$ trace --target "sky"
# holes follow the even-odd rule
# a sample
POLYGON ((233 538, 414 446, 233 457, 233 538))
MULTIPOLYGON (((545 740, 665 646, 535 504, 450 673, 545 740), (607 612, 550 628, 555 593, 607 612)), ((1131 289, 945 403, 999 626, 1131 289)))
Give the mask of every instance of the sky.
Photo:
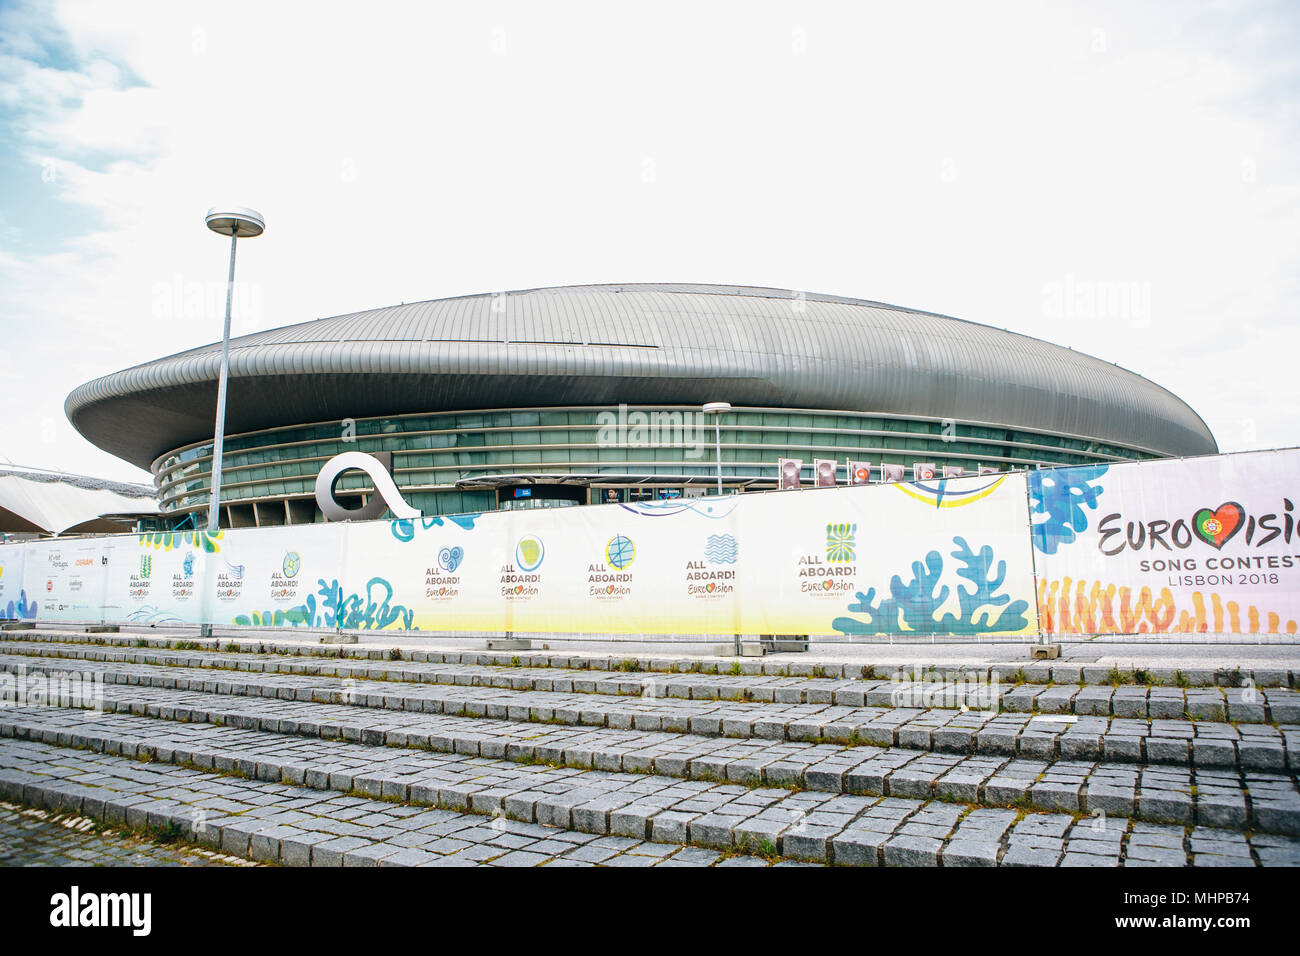
POLYGON ((940 312, 1047 339, 1113 361, 1167 387, 1201 413, 1224 451, 1299 445, 1300 194, 1300 7, 1293 3, 772 3, 97 3, 0 1, 0 461, 133 481, 148 474, 95 448, 68 424, 62 403, 75 386, 107 373, 220 338, 229 245, 202 225, 208 207, 230 203, 262 211, 267 233, 239 246, 233 334, 421 299, 575 283, 690 282, 757 285, 858 297, 940 312))

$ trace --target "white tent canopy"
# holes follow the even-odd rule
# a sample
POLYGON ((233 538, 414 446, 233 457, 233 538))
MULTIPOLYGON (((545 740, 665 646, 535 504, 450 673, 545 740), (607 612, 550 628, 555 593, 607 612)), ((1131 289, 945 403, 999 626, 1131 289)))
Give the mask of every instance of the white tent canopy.
POLYGON ((133 485, 49 472, 0 470, 0 531, 58 534, 74 529, 81 531, 108 531, 130 529, 120 521, 104 520, 100 516, 113 515, 155 514, 157 509, 151 488, 145 485, 133 485))

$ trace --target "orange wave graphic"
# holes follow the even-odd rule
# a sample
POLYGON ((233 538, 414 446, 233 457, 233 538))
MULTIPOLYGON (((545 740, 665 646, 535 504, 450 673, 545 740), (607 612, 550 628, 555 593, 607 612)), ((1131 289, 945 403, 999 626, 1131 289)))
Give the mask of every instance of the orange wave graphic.
MULTIPOLYGON (((1061 581, 1040 581, 1038 589, 1039 619, 1045 633, 1114 634, 1222 632, 1281 634, 1281 616, 1248 604, 1244 628, 1239 601, 1224 601, 1218 593, 1211 592, 1208 614, 1205 597, 1200 590, 1192 592, 1190 608, 1179 609, 1170 589, 1162 588, 1158 600, 1149 587, 1141 587, 1135 602, 1132 588, 1065 578, 1061 581)), ((1295 635, 1298 626, 1296 621, 1287 619, 1285 633, 1295 635)))

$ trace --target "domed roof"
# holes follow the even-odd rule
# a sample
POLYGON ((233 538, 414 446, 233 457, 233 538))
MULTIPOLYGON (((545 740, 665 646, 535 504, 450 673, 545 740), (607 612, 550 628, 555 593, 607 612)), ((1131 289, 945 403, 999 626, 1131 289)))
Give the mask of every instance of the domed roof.
MULTIPOLYGON (((735 405, 874 412, 981 423, 1083 437, 1182 456, 1217 452, 1211 432, 1193 410, 1169 391, 1111 363, 1033 338, 958 319, 869 301, 764 288, 704 285, 638 284, 557 287, 425 301, 306 322, 231 339, 227 433, 339 419, 451 410, 578 405, 680 405, 725 399, 735 405)), ((95 445, 143 467, 170 450, 212 435, 221 348, 218 342, 133 367, 89 382, 71 393, 64 408, 75 427, 95 445)))

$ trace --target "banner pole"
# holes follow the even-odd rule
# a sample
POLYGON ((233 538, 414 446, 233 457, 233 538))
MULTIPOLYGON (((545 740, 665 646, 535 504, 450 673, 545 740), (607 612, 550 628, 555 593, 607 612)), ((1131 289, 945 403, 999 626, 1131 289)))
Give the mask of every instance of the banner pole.
POLYGON ((1030 489, 1030 473, 1028 468, 1025 473, 1025 489, 1026 493, 1025 502, 1029 535, 1028 545, 1031 559, 1031 572, 1033 605, 1037 631, 1037 644, 1050 643, 1049 636, 1044 633, 1041 606, 1039 600, 1039 572, 1037 567, 1036 550, 1034 539, 1034 528, 1030 489))

